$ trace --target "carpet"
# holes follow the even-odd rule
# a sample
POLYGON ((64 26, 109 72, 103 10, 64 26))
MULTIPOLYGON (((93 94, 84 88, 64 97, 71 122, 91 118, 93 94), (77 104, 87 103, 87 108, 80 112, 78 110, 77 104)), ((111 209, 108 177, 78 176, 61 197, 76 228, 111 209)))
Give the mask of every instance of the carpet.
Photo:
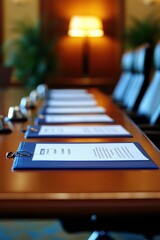
POLYGON ((88 233, 69 234, 64 231, 63 230, 60 223, 57 221, 46 220, 40 221, 42 220, 36 221, 32 220, 16 220, 18 221, 12 220, 7 220, 5 221, 0 221, 0 240, 86 240, 90 234, 88 233))
MULTIPOLYGON (((53 220, 2 220, 4 221, 0 221, 0 240, 87 240, 91 234, 91 233, 86 232, 82 233, 70 234, 64 231, 59 221, 53 220)), ((108 231, 108 236, 112 237, 113 240, 145 240, 144 236, 143 235, 127 233, 109 232, 108 231)), ((155 240, 160 240, 160 236, 156 236, 152 239, 155 240)))

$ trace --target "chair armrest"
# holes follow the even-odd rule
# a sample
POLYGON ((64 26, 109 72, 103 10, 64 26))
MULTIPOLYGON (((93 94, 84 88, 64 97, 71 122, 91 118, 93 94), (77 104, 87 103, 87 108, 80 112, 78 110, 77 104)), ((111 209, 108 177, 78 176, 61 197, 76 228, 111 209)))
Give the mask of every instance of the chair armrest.
POLYGON ((143 124, 149 124, 149 120, 146 116, 142 115, 139 115, 134 112, 126 112, 128 116, 132 121, 138 125, 143 124))
POLYGON ((158 149, 160 149, 160 131, 148 130, 144 131, 144 132, 149 139, 153 142, 158 149))
POLYGON ((145 124, 139 124, 138 126, 140 127, 142 131, 155 131, 153 132, 157 131, 160 131, 160 125, 156 124, 155 125, 145 124))

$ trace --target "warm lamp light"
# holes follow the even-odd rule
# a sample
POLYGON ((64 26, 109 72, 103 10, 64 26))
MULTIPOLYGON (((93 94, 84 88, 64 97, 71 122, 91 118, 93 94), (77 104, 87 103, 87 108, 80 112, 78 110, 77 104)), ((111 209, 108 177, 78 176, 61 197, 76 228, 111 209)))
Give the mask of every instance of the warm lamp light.
POLYGON ((89 68, 89 43, 88 38, 91 37, 102 37, 104 34, 102 25, 102 21, 98 18, 93 16, 73 16, 70 21, 69 26, 68 35, 71 37, 82 37, 85 39, 83 49, 83 76, 87 77, 88 76, 89 68))
POLYGON ((104 32, 103 33, 102 23, 100 19, 96 17, 88 16, 73 16, 70 21, 68 35, 72 37, 99 37, 103 36, 104 32))

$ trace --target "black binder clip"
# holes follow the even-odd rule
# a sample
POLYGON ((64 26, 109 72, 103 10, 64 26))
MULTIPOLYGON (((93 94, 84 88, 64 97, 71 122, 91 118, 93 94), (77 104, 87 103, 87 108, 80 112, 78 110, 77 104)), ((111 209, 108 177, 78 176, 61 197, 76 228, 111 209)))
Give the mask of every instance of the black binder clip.
POLYGON ((16 152, 7 152, 6 154, 6 158, 14 158, 16 156, 16 152))
POLYGON ((20 156, 24 156, 31 157, 32 155, 32 154, 26 151, 17 151, 15 152, 7 152, 6 154, 6 158, 15 158, 17 156, 22 157, 20 156))

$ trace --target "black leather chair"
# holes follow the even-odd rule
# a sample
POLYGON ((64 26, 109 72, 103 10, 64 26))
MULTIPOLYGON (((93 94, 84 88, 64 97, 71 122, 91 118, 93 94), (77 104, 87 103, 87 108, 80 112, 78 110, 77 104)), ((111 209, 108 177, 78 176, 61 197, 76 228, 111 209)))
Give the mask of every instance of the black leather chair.
POLYGON ((151 117, 149 123, 147 124, 139 124, 139 127, 143 130, 145 131, 146 130, 160 131, 160 102, 159 105, 151 117))
POLYGON ((150 83, 142 99, 136 112, 131 112, 127 114, 132 118, 132 119, 141 129, 154 144, 160 149, 160 42, 158 42, 155 47, 153 56, 154 66, 154 70, 152 78, 150 83))
POLYGON ((115 87, 113 91, 112 96, 113 101, 119 104, 120 104, 123 98, 124 93, 128 85, 133 74, 133 68, 134 56, 134 52, 132 51, 125 51, 123 55, 121 61, 121 67, 122 71, 119 79, 118 82, 115 87))
POLYGON ((152 49, 149 44, 145 44, 141 46, 139 46, 136 50, 135 48, 134 57, 134 64, 133 62, 134 73, 131 78, 131 79, 123 96, 123 99, 121 103, 122 107, 126 109, 126 111, 136 111, 140 103, 144 93, 148 86, 151 67, 152 65, 152 49))
POLYGON ((152 116, 150 120, 149 124, 144 124, 140 125, 140 127, 142 130, 147 136, 154 144, 160 151, 160 102, 159 105, 155 112, 152 116))
MULTIPOLYGON (((68 218, 62 219, 61 220, 61 224, 63 228, 67 233, 71 234, 81 232, 88 232, 91 234, 88 240, 114 240, 114 236, 113 238, 110 234, 110 232, 128 233, 132 234, 132 233, 144 235, 144 239, 153 239, 152 237, 155 235, 159 234, 160 230, 160 224, 158 220, 158 216, 154 216, 154 220, 158 223, 154 225, 156 226, 155 227, 151 226, 150 225, 146 219, 151 217, 147 215, 145 215, 140 217, 142 224, 136 225, 133 224, 133 222, 136 222, 137 217, 138 217, 136 212, 134 216, 130 217, 126 212, 123 217, 121 216, 118 217, 113 214, 109 214, 104 216, 99 216, 97 217, 94 215, 89 218, 89 216, 76 218, 78 217, 72 217, 68 216, 68 218)), ((131 237, 131 239, 135 239, 133 238, 131 237)))
POLYGON ((140 124, 148 124, 150 123, 152 118, 156 111, 159 106, 160 102, 160 42, 158 42, 156 46, 155 46, 153 58, 154 62, 154 70, 153 75, 147 88, 142 98, 138 107, 137 111, 133 111, 128 113, 128 114, 132 119, 135 123, 140 124))
POLYGON ((159 55, 160 57, 160 42, 158 42, 154 49, 153 58, 154 69, 152 77, 148 86, 144 94, 136 111, 133 111, 127 112, 130 117, 138 124, 147 123, 149 123, 152 117, 159 105, 160 101, 160 61, 158 57, 159 55))

